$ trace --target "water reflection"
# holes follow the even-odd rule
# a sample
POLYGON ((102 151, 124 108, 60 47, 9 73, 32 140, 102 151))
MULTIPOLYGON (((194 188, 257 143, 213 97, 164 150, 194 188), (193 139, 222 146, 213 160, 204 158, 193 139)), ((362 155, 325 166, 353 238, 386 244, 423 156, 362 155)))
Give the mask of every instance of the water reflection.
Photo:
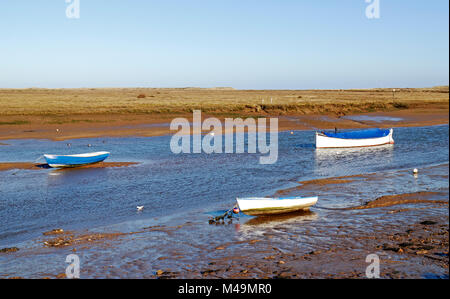
POLYGON ((48 180, 47 178, 48 185, 59 185, 68 184, 72 185, 74 184, 86 182, 92 183, 96 181, 103 181, 107 180, 108 169, 102 168, 64 168, 60 169, 56 169, 52 170, 48 173, 48 180))
POLYGON ((284 214, 266 216, 261 216, 252 218, 245 222, 240 228, 268 228, 276 226, 280 224, 289 224, 307 221, 312 221, 317 219, 318 217, 317 213, 310 211, 300 211, 296 212, 284 214))
POLYGON ((351 148, 338 148, 334 149, 330 148, 318 149, 315 150, 315 174, 323 176, 328 176, 328 174, 334 175, 339 172, 343 176, 358 173, 362 173, 367 172, 367 170, 373 171, 379 160, 378 165, 383 165, 390 164, 394 159, 394 145, 389 144, 375 147, 351 148))
POLYGON ((281 231, 278 235, 283 234, 284 228, 295 226, 304 227, 310 227, 313 221, 318 219, 318 214, 310 211, 300 211, 294 213, 266 216, 261 216, 250 219, 243 223, 239 223, 235 225, 235 229, 238 234, 237 238, 240 240, 247 240, 253 238, 259 238, 265 235, 271 231, 281 231))
POLYGON ((369 155, 373 157, 373 155, 377 155, 382 156, 386 158, 392 155, 394 150, 394 144, 387 144, 383 145, 371 147, 349 148, 320 148, 315 151, 316 160, 321 160, 339 157, 360 158, 369 155))

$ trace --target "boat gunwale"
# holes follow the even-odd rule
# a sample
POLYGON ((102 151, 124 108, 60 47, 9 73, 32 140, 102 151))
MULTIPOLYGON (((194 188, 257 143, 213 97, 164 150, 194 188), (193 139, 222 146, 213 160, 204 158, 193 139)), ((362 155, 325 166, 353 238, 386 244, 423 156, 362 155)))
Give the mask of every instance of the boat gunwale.
POLYGON ((266 197, 252 197, 240 198, 236 198, 236 200, 246 200, 250 201, 257 200, 271 200, 275 201, 284 200, 295 200, 304 199, 302 200, 311 199, 318 199, 318 196, 311 196, 307 197, 283 197, 279 198, 271 197, 264 198, 266 197))
POLYGON ((371 147, 375 147, 389 145, 394 145, 394 142, 389 142, 385 143, 372 145, 368 145, 354 146, 348 146, 344 147, 340 146, 330 147, 316 147, 316 149, 345 149, 356 148, 371 147))
POLYGON ((393 134, 393 130, 392 128, 388 129, 390 130, 389 134, 385 136, 374 137, 366 138, 345 138, 335 137, 329 136, 321 132, 317 132, 316 130, 316 136, 317 136, 334 139, 345 140, 358 140, 356 141, 365 140, 374 140, 382 138, 385 138, 390 136, 393 134))
POLYGON ((90 158, 98 156, 106 155, 110 155, 110 152, 103 151, 101 152, 88 153, 69 155, 60 155, 48 154, 44 154, 44 157, 51 159, 57 159, 57 157, 64 157, 83 158, 90 158))

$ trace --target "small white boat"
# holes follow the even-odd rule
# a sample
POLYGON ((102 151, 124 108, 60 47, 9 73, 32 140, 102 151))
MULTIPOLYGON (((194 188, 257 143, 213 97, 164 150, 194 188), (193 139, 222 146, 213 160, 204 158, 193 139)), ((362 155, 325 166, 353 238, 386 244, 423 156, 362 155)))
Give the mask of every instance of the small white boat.
POLYGON ((393 133, 393 129, 367 129, 363 130, 354 131, 334 132, 316 132, 316 148, 340 148, 361 147, 376 146, 388 144, 394 144, 393 133))
POLYGON ((93 153, 89 153, 72 155, 44 155, 48 165, 53 168, 74 167, 85 165, 92 164, 104 161, 110 154, 109 152, 97 152, 93 153))
POLYGON ((319 197, 297 197, 275 198, 267 198, 254 197, 250 198, 236 198, 240 210, 245 214, 253 216, 276 214, 288 213, 301 210, 308 210, 312 206, 317 203, 319 197))

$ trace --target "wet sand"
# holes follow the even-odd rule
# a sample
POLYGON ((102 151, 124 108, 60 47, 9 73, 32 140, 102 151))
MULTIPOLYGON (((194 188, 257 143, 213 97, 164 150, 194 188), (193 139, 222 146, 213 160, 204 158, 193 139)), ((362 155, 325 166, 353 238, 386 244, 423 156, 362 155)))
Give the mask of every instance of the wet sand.
MULTIPOLYGON (((0 171, 4 171, 16 169, 17 170, 38 170, 50 168, 47 164, 37 164, 26 162, 9 162, 7 163, 0 163, 0 171)), ((67 168, 57 169, 57 171, 68 171, 80 169, 93 168, 111 168, 124 167, 139 164, 135 162, 101 162, 96 164, 86 165, 74 168, 67 168)))
POLYGON ((67 231, 67 232, 62 229, 56 229, 53 231, 43 233, 44 236, 54 236, 48 239, 41 240, 43 246, 48 247, 58 248, 71 247, 71 252, 76 252, 76 248, 81 248, 85 249, 89 247, 95 246, 97 244, 105 244, 105 241, 110 240, 114 240, 124 236, 127 236, 139 233, 140 232, 128 233, 123 233, 119 232, 113 233, 103 233, 81 232, 67 231))
MULTIPOLYGON (((439 267, 448 273, 448 219, 425 218, 405 227, 401 227, 393 225, 380 227, 375 234, 368 235, 352 233, 353 227, 344 225, 339 226, 340 233, 334 236, 332 244, 324 247, 304 253, 299 253, 295 250, 287 250, 275 247, 270 241, 271 235, 266 235, 270 239, 255 240, 251 243, 259 245, 254 249, 254 254, 249 254, 244 257, 232 255, 216 259, 210 263, 210 267, 199 270, 202 278, 261 278, 272 279, 281 278, 286 279, 309 278, 366 278, 365 270, 368 265, 365 260, 366 255, 377 253, 380 258, 381 278, 423 278, 412 269, 416 263, 422 265, 417 268, 430 268, 439 267)), ((176 274, 168 272, 164 276, 171 278, 177 278, 176 274)), ((230 248, 237 244, 225 244, 230 248)), ((218 248, 226 249, 226 245, 218 248)), ((196 274, 191 277, 200 277, 196 274)))
MULTIPOLYGON (((0 126, 0 140, 17 139, 48 139, 57 141, 82 138, 109 137, 140 136, 146 137, 168 135, 177 133, 170 130, 170 123, 174 118, 183 117, 192 121, 192 114, 162 115, 118 115, 112 116, 99 114, 95 115, 77 116, 81 121, 76 122, 57 124, 50 124, 40 117, 28 116, 26 124, 6 125, 0 126), (85 122, 81 119, 90 119, 85 122)), ((279 122, 278 126, 279 131, 310 130, 322 130, 338 128, 343 129, 380 127, 384 128, 393 127, 424 126, 448 124, 449 114, 447 109, 422 108, 388 112, 379 112, 339 116, 334 114, 314 115, 242 115, 238 117, 277 117, 279 122), (358 120, 360 116, 364 116, 368 119, 358 120), (351 119, 352 115, 356 120, 351 119)), ((203 113, 202 120, 212 116, 216 117, 223 121, 225 117, 216 116, 203 113)))
MULTIPOLYGON (((417 192, 415 193, 410 193, 394 195, 389 195, 380 197, 361 206, 346 208, 354 210, 361 209, 366 209, 384 207, 388 207, 396 205, 413 204, 421 203, 432 204, 438 204, 448 205, 448 201, 442 200, 431 200, 441 194, 437 192, 417 192)), ((394 213, 395 211, 391 212, 394 213)))

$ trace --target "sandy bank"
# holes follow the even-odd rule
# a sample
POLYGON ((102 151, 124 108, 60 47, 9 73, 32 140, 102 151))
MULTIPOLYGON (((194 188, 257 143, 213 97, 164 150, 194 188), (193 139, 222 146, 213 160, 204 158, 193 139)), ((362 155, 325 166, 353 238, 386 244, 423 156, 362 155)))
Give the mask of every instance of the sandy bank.
MULTIPOLYGON (((35 164, 27 162, 11 162, 7 163, 0 163, 0 171, 5 171, 14 169, 21 170, 39 170, 43 169, 50 168, 47 164, 35 164)), ((81 167, 71 168, 57 169, 57 171, 68 171, 80 169, 95 168, 111 168, 124 167, 139 164, 135 162, 101 162, 95 164, 80 166, 81 167)))
MULTIPOLYGON (((184 117, 192 122, 192 113, 183 115, 168 115, 155 117, 147 115, 116 115, 112 117, 107 115, 100 115, 78 116, 82 119, 89 118, 89 122, 84 121, 58 124, 50 124, 35 116, 26 117, 29 122, 25 124, 0 125, 0 140, 15 139, 39 139, 64 140, 82 138, 109 137, 142 136, 146 137, 168 135, 177 133, 170 130, 170 123, 174 118, 184 117)), ((279 121, 279 131, 308 130, 321 130, 338 128, 343 129, 381 127, 393 127, 424 126, 448 124, 448 109, 414 109, 402 111, 368 113, 364 114, 348 115, 344 117, 339 117, 332 115, 291 115, 275 116, 265 115, 261 117, 277 117, 279 121)), ((207 114, 202 114, 203 120, 213 115, 207 114)), ((218 117, 223 123, 224 117, 218 117)), ((247 117, 259 117, 257 116, 247 115, 247 117)), ((238 117, 246 117, 244 114, 238 117)))

